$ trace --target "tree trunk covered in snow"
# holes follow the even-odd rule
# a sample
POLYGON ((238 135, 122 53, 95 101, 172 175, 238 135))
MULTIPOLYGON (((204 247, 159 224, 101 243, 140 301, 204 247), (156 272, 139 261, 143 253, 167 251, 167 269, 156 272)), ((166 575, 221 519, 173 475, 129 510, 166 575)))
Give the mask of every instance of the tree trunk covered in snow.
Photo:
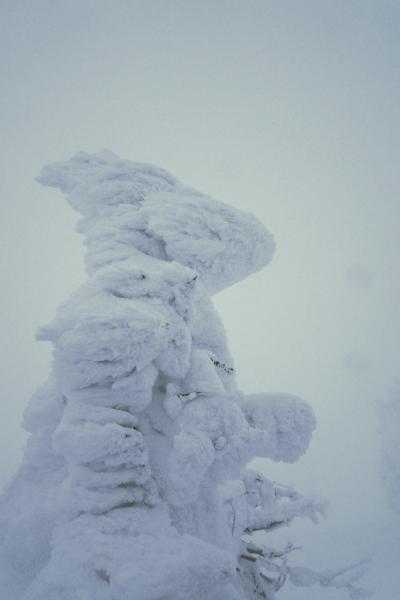
POLYGON ((232 359, 228 351, 224 330, 209 296, 267 265, 273 255, 274 241, 257 219, 184 186, 164 171, 148 165, 124 161, 107 152, 91 155, 80 153, 67 162, 46 166, 38 181, 62 189, 71 205, 83 215, 78 230, 86 236, 88 281, 60 307, 53 323, 39 331, 39 338, 54 344, 54 365, 48 382, 35 394, 25 415, 24 425, 31 433, 21 469, 1 500, 1 588, 11 600, 239 600, 273 597, 288 575, 302 585, 300 575, 285 566, 290 547, 279 553, 257 546, 250 540, 253 531, 271 529, 301 516, 314 518, 323 508, 317 500, 302 497, 289 488, 275 485, 245 467, 254 456, 293 462, 306 450, 316 421, 304 401, 285 395, 261 394, 246 396, 237 389, 232 359))

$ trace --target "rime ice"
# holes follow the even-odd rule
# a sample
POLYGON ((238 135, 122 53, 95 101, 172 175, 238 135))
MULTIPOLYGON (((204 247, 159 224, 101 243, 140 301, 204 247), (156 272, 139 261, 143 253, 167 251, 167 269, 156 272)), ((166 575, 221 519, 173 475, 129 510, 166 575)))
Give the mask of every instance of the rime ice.
MULTIPOLYGON (((24 425, 31 433, 21 469, 1 500, 1 588, 10 600, 240 600, 262 597, 272 598, 288 575, 295 581, 308 578, 284 567, 289 549, 274 554, 250 541, 253 532, 289 523, 295 516, 315 518, 324 506, 317 498, 304 498, 291 489, 273 484, 245 466, 254 456, 293 462, 305 451, 316 423, 312 411, 301 399, 280 394, 243 395, 236 387, 234 366, 227 345, 223 326, 213 307, 210 295, 264 267, 272 258, 275 242, 260 222, 252 216, 232 208, 179 183, 175 178, 157 167, 122 160, 107 151, 92 155, 81 153, 66 162, 45 167, 39 179, 42 184, 59 188, 82 217, 78 230, 85 235, 88 282, 60 307, 54 322, 39 331, 38 338, 52 342, 55 352, 50 380, 37 392, 25 414, 24 425)), ((311 583, 321 581, 312 573, 311 583)))

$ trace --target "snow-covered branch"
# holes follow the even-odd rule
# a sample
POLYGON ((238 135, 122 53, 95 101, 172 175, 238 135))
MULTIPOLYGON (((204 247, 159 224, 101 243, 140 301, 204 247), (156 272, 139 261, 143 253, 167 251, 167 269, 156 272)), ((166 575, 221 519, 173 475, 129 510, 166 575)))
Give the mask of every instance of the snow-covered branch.
POLYGON ((352 599, 370 597, 369 591, 354 584, 366 573, 368 561, 362 561, 338 570, 315 571, 304 567, 293 567, 288 564, 288 555, 299 548, 290 543, 280 552, 251 542, 243 542, 243 549, 240 559, 241 568, 246 574, 247 579, 255 583, 254 593, 262 598, 272 598, 271 589, 275 592, 279 591, 288 579, 294 586, 309 587, 316 585, 346 590, 352 599))

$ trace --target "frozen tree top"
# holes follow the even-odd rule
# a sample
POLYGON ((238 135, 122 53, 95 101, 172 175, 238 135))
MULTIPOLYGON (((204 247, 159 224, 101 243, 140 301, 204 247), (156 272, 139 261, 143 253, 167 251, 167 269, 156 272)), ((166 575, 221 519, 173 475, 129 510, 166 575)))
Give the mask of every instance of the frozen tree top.
POLYGON ((31 433, 21 468, 0 501, 0 597, 15 600, 235 600, 273 599, 286 580, 301 586, 321 585, 347 589, 352 598, 361 598, 364 592, 353 585, 365 568, 359 563, 343 570, 318 572, 288 565, 287 556, 295 547, 289 543, 282 551, 256 543, 254 536, 291 523, 295 517, 316 520, 326 504, 315 497, 306 497, 247 468, 253 457, 294 463, 307 449, 316 421, 310 406, 295 396, 272 393, 245 394, 236 387, 235 371, 223 327, 209 296, 266 265, 272 257, 275 243, 255 217, 216 201, 179 183, 164 170, 123 160, 108 152, 91 155, 79 153, 70 160, 45 167, 39 181, 64 190, 71 205, 83 215, 78 228, 85 236, 88 279, 59 309, 53 322, 39 331, 39 338, 53 342, 53 364, 48 382, 34 395, 23 423, 31 433))
POLYGON ((71 206, 84 216, 79 229, 88 236, 89 251, 86 259, 89 272, 117 260, 123 260, 132 256, 135 248, 141 252, 160 259, 177 262, 194 270, 211 293, 216 292, 235 283, 269 263, 273 255, 275 245, 272 237, 265 228, 254 216, 229 206, 182 184, 167 172, 155 166, 123 160, 107 150, 95 154, 77 153, 69 161, 54 163, 44 168, 38 180, 45 185, 59 188, 66 193, 71 206))

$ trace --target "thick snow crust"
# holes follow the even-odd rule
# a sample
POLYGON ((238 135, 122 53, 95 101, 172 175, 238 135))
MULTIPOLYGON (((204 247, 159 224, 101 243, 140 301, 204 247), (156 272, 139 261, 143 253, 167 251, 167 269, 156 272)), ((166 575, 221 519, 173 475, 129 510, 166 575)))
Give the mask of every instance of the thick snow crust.
POLYGON ((165 171, 152 166, 121 160, 110 152, 89 155, 82 152, 66 162, 45 167, 38 181, 62 189, 71 205, 83 215, 78 228, 86 236, 88 281, 59 308, 54 322, 39 331, 38 339, 52 341, 55 359, 49 380, 34 396, 24 416, 24 426, 31 434, 20 469, 1 501, 0 596, 12 600, 239 600, 258 597, 262 584, 272 600, 274 592, 273 578, 261 581, 246 567, 260 551, 247 547, 251 560, 243 555, 243 535, 288 523, 296 516, 312 517, 323 509, 320 502, 273 483, 245 467, 254 456, 293 462, 305 451, 316 423, 312 411, 301 399, 280 394, 245 395, 236 389, 234 364, 228 350, 223 326, 213 307, 210 294, 227 287, 269 263, 275 250, 272 237, 253 216, 229 207, 183 185, 165 171))

